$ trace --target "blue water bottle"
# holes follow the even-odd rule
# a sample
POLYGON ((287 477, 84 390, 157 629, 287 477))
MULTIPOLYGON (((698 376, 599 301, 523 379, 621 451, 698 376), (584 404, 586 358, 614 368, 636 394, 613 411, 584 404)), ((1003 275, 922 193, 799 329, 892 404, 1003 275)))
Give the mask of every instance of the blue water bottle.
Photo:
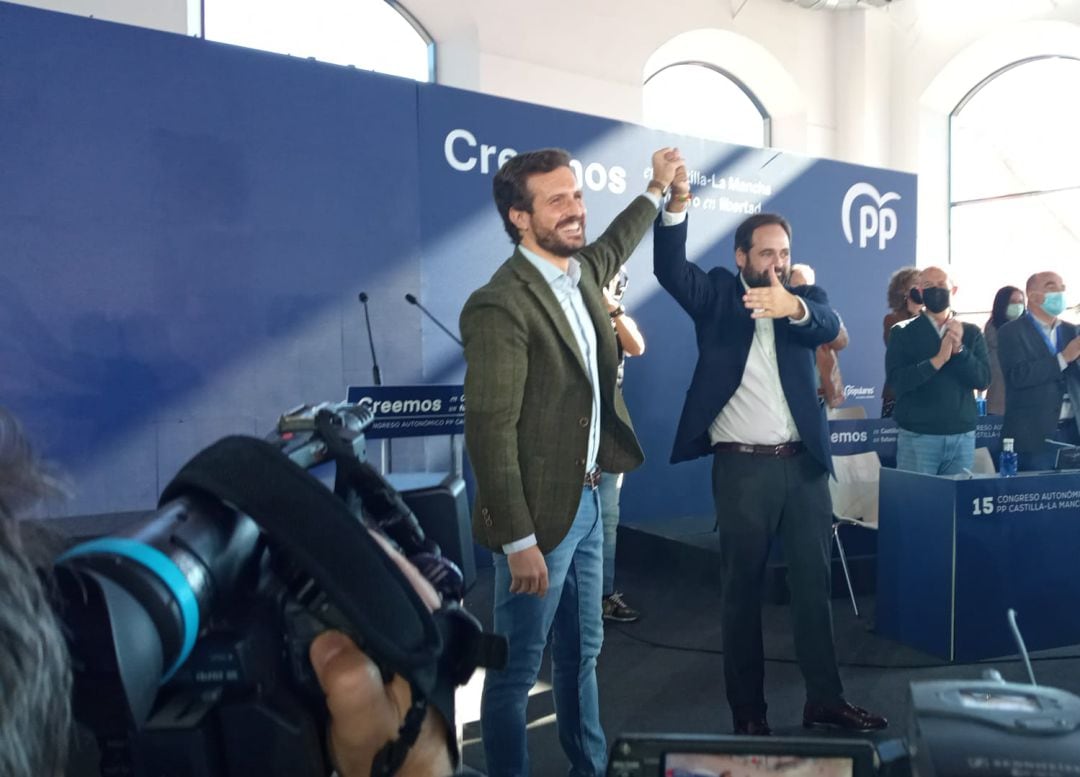
POLYGON ((1002 450, 999 459, 999 475, 1003 477, 1016 476, 1018 469, 1017 454, 1014 449, 1014 442, 1013 438, 1004 438, 1002 450))

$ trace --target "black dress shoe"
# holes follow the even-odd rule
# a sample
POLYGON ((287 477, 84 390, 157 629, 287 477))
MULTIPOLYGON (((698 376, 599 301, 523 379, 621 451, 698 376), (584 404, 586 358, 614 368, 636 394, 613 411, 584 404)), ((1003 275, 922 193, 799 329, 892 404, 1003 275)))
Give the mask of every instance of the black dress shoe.
POLYGON ((744 718, 735 718, 734 723, 734 734, 746 736, 770 736, 772 733, 764 714, 759 716, 744 718))
POLYGON ((803 719, 803 726, 807 728, 814 728, 837 729, 851 731, 868 731, 884 729, 888 724, 886 718, 844 701, 834 705, 824 705, 807 702, 804 708, 803 719))

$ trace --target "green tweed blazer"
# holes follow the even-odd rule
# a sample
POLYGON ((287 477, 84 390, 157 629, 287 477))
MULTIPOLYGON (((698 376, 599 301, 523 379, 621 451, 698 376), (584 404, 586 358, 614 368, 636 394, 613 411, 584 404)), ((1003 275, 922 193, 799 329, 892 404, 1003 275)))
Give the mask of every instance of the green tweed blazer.
MULTIPOLYGON (((538 270, 517 250, 465 304, 459 321, 467 365, 465 381, 465 443, 476 477, 477 489, 473 513, 475 541, 499 553, 503 545, 535 533, 541 552, 548 553, 565 538, 579 505, 584 479, 593 393, 587 370, 570 325, 553 292, 538 270)), ((598 464, 605 472, 629 472, 645 460, 620 391, 616 386, 617 358, 615 337, 602 295, 602 287, 629 257, 655 218, 658 209, 649 198, 640 195, 616 218, 600 238, 577 253, 582 272, 579 288, 597 333, 601 428, 598 464)))

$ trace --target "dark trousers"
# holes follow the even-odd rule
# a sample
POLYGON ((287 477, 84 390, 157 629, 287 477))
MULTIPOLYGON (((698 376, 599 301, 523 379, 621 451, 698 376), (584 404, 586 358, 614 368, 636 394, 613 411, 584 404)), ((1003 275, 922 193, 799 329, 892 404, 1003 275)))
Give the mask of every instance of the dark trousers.
MULTIPOLYGON (((1018 451, 1018 471, 1037 471, 1054 470, 1056 463, 1056 456, 1061 447, 1045 443, 1035 451, 1018 451)), ((1054 433, 1049 437, 1057 441, 1073 445, 1080 445, 1080 433, 1078 433, 1075 420, 1068 419, 1060 422, 1054 433)))
POLYGON ((751 717, 766 712, 761 611, 765 569, 773 536, 780 535, 787 563, 796 654, 806 685, 808 702, 835 704, 844 697, 835 655, 831 610, 830 548, 832 510, 826 470, 806 451, 786 459, 724 451, 714 454, 712 477, 721 549, 722 619, 721 625, 724 648, 724 672, 728 701, 736 717, 751 717))

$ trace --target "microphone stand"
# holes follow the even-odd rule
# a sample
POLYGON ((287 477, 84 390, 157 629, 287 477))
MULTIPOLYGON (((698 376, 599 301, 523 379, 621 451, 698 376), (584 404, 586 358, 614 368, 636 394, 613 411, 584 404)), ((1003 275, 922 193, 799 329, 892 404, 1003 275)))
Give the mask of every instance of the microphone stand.
POLYGON ((405 298, 408 303, 417 307, 450 338, 459 346, 463 348, 463 342, 455 335, 421 304, 415 296, 410 293, 406 293, 405 298))
POLYGON ((377 360, 370 322, 368 304, 368 295, 364 292, 360 292, 358 298, 363 307, 367 333, 372 360, 372 368, 373 384, 376 386, 382 386, 381 372, 377 360))
MULTIPOLYGON (((364 292, 360 292, 358 298, 363 307, 365 322, 372 362, 372 377, 374 386, 382 386, 381 370, 378 364, 373 338, 368 306, 368 295, 364 292)), ((385 439, 380 441, 381 472, 388 473, 392 470, 392 453, 391 440, 385 439)))
MULTIPOLYGON (((458 436, 451 434, 450 439, 452 466, 452 474, 463 478, 464 472, 463 464, 464 454, 462 443, 458 436)), ((417 307, 451 339, 463 349, 463 342, 455 335, 418 301, 415 295, 406 292, 405 298, 408 303, 417 307)))

